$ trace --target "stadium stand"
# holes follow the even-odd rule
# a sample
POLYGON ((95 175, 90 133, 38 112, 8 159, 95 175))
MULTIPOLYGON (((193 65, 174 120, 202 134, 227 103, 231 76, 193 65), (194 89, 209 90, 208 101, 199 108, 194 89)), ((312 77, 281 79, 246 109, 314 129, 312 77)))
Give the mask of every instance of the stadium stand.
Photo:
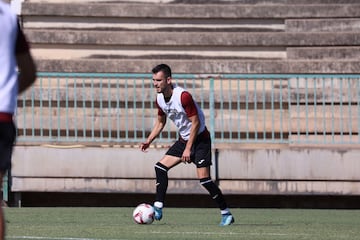
POLYGON ((166 62, 174 66, 174 72, 181 73, 333 73, 353 73, 359 71, 359 64, 356 58, 359 42, 358 14, 360 6, 356 1, 320 1, 268 1, 212 1, 206 4, 190 4, 197 1, 178 1, 166 3, 150 3, 113 1, 85 3, 81 1, 61 3, 61 1, 25 1, 22 8, 22 20, 38 61, 39 71, 68 72, 106 72, 147 73, 157 62, 166 62), (351 56, 342 53, 351 50, 351 56), (336 56, 336 61, 330 56, 336 56))

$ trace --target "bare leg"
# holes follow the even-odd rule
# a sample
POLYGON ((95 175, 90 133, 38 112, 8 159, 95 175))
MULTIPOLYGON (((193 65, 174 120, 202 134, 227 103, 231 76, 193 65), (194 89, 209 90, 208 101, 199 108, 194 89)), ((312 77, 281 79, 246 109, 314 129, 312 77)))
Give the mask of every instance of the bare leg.
POLYGON ((210 177, 210 167, 203 167, 201 168, 197 168, 197 175, 199 179, 206 178, 210 177))

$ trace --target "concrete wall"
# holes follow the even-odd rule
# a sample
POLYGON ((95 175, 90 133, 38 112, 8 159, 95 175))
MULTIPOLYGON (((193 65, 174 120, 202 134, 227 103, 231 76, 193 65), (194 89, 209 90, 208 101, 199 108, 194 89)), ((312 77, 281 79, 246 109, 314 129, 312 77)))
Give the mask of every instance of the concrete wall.
MULTIPOLYGON (((360 195, 360 162, 358 158, 360 150, 356 149, 337 150, 329 149, 278 148, 266 149, 236 149, 218 149, 218 157, 212 169, 214 179, 218 181, 225 194, 263 194, 304 195, 360 195)), ((35 191, 46 192, 96 192, 131 193, 153 193, 155 189, 154 165, 162 156, 166 150, 165 148, 152 148, 146 153, 142 153, 137 146, 127 148, 121 147, 100 147, 72 146, 62 147, 44 146, 17 146, 14 152, 12 176, 13 176, 12 191, 17 192, 35 191)), ((180 164, 169 172, 169 193, 205 193, 198 183, 195 172, 195 165, 180 164)))

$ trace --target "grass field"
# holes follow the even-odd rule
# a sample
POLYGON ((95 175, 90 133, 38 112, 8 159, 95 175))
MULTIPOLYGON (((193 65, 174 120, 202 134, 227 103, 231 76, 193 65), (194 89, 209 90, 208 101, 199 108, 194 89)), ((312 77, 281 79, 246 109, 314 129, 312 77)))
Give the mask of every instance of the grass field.
POLYGON ((136 225, 132 219, 132 208, 5 208, 5 216, 7 224, 7 239, 52 240, 102 240, 109 239, 114 240, 137 239, 151 240, 160 239, 172 240, 183 239, 196 239, 213 240, 224 239, 237 240, 242 239, 249 240, 258 239, 267 240, 296 239, 327 240, 331 239, 344 240, 360 239, 360 210, 327 210, 293 209, 231 209, 237 221, 233 225, 226 227, 217 226, 220 220, 218 209, 212 208, 164 208, 164 218, 159 222, 155 222, 150 225, 136 225))

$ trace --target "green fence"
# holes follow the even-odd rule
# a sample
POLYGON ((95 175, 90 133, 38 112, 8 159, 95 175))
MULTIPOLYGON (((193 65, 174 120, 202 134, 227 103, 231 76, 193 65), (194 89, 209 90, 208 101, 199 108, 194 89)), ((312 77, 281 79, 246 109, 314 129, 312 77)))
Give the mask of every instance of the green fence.
MULTIPOLYGON (((237 74, 211 75, 173 74, 174 82, 188 89, 204 110, 207 120, 207 125, 214 139, 214 144, 274 143, 279 144, 340 145, 349 144, 354 145, 360 143, 359 131, 360 127, 360 92, 359 75, 321 75, 267 74, 259 75, 237 74)), ((53 144, 74 144, 78 143, 97 144, 130 144, 142 142, 151 130, 156 117, 155 94, 152 84, 152 74, 53 73, 40 72, 35 85, 19 98, 16 118, 18 129, 18 144, 48 143, 53 144)), ((166 143, 173 141, 177 134, 176 129, 169 123, 157 142, 166 143)))

